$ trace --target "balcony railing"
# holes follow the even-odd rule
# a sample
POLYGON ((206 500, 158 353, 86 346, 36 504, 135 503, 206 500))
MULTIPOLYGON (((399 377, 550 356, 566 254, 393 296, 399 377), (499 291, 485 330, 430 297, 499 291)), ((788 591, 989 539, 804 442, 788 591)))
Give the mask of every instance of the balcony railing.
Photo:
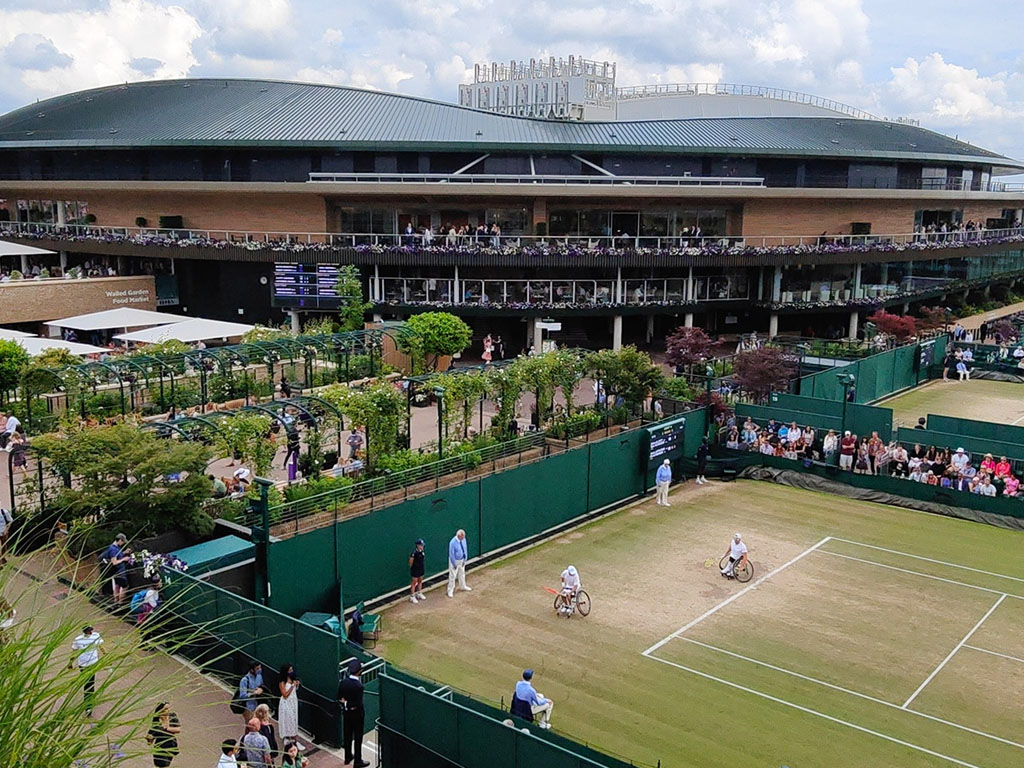
POLYGON ((307 233, 218 229, 166 229, 12 222, 0 222, 0 234, 22 239, 73 242, 120 243, 161 247, 202 247, 221 249, 235 247, 254 251, 319 252, 348 248, 369 253, 392 251, 407 253, 503 253, 509 255, 580 255, 612 256, 639 253, 671 256, 805 254, 832 254, 961 248, 1004 243, 1024 242, 1024 227, 889 234, 850 235, 728 235, 700 236, 677 234, 600 236, 576 235, 535 236, 531 235, 465 236, 383 233, 307 233))
POLYGON ((334 173, 312 172, 309 176, 309 182, 322 183, 409 184, 416 183, 472 185, 477 184, 527 185, 644 186, 698 187, 764 187, 764 179, 757 177, 660 176, 573 175, 493 174, 466 173, 460 174, 404 173, 334 173))

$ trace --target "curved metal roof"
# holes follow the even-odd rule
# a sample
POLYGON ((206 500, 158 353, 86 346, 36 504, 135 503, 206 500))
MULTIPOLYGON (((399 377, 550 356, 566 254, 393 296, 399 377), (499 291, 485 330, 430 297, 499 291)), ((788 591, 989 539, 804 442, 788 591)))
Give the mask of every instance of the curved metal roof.
POLYGON ((0 117, 0 148, 124 148, 149 146, 322 148, 364 150, 533 151, 668 152, 849 158, 991 164, 1017 172, 1024 164, 929 130, 910 125, 884 121, 823 117, 708 118, 614 122, 565 122, 505 116, 419 98, 338 86, 244 79, 187 79, 123 84, 63 95, 23 107, 0 117))

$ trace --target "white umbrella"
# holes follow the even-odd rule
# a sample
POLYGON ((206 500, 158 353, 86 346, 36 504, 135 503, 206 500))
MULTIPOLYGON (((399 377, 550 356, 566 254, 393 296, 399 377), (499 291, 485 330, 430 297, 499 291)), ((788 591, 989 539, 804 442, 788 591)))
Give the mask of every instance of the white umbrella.
POLYGON ((65 328, 86 331, 135 328, 163 325, 185 321, 191 319, 185 316, 126 307, 120 308, 66 318, 47 322, 48 326, 65 328))
POLYGON ((0 328, 0 339, 9 340, 16 340, 22 338, 35 336, 35 334, 4 328, 0 328))
POLYGON ((19 256, 24 255, 28 256, 51 255, 54 251, 34 247, 12 242, 0 240, 0 256, 19 256))
POLYGON ((195 318, 174 324, 115 335, 115 339, 139 343, 159 343, 170 340, 176 340, 187 343, 205 340, 227 339, 242 336, 255 327, 251 325, 199 318, 195 318))
POLYGON ((89 355, 105 353, 109 350, 91 345, 74 342, 65 341, 61 339, 36 337, 31 336, 13 340, 22 346, 31 357, 39 356, 49 349, 60 349, 65 350, 74 355, 89 355))

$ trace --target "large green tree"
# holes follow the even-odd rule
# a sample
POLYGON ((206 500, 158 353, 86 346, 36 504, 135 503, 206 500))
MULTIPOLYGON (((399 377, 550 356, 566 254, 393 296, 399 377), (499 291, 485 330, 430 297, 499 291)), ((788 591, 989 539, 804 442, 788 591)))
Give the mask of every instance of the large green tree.
POLYGON ((614 403, 621 395, 623 404, 631 410, 638 408, 649 394, 660 391, 664 383, 664 376, 661 370, 653 364, 649 355, 630 345, 618 350, 603 350, 588 354, 585 359, 585 365, 591 376, 603 384, 609 404, 614 403))
POLYGON ((363 329, 366 312, 372 307, 372 303, 364 301, 364 296, 360 272, 354 265, 341 265, 339 269, 339 275, 335 288, 340 304, 338 311, 341 331, 349 331, 363 329))
POLYGON ((34 447, 46 456, 51 466, 71 482, 69 487, 62 488, 53 499, 52 507, 61 511, 66 520, 95 520, 99 527, 108 531, 116 528, 131 536, 154 535, 175 528, 196 534, 207 534, 213 529, 213 521, 201 508, 201 503, 209 497, 210 489, 205 473, 210 451, 200 444, 160 438, 153 432, 141 430, 129 422, 112 426, 92 427, 70 427, 64 432, 40 436, 34 442, 34 447))
POLYGON ((398 440, 401 426, 406 417, 406 397, 389 383, 376 383, 357 389, 342 385, 333 385, 322 390, 318 395, 336 407, 355 425, 365 426, 367 434, 367 464, 372 467, 380 456, 395 452, 398 448, 398 440))
POLYGON ((27 351, 14 341, 0 339, 0 392, 10 392, 16 389, 22 373, 29 363, 30 358, 27 351))
POLYGON ((422 373, 435 370, 439 359, 444 356, 452 356, 460 353, 469 346, 472 336, 470 327, 460 318, 450 313, 442 312, 427 312, 411 316, 406 324, 411 333, 404 337, 401 343, 401 350, 412 355, 414 372, 422 373))

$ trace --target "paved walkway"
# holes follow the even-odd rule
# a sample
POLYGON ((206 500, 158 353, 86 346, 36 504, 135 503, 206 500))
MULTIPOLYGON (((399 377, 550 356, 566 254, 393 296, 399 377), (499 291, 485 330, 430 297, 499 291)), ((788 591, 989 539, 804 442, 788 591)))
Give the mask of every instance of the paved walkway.
MULTIPOLYGON (((125 684, 143 685, 151 692, 144 697, 149 712, 161 701, 169 701, 182 722, 183 730, 179 738, 181 753, 173 762, 174 768, 211 768, 216 765, 220 752, 220 743, 227 738, 239 738, 243 732, 242 718, 230 712, 228 704, 230 689, 197 671, 185 662, 162 652, 146 653, 140 651, 141 668, 126 675, 125 684)), ((32 615, 52 623, 71 621, 76 626, 93 624, 110 647, 120 637, 135 630, 116 620, 58 581, 42 554, 16 563, 7 584, 7 598, 16 603, 20 619, 32 615)), ((309 746, 310 768, 341 768, 342 760, 331 752, 313 748, 308 740, 303 741, 309 746)), ((111 764, 117 768, 148 768, 153 764, 150 758, 135 757, 111 764)), ((363 757, 375 763, 373 752, 368 748, 363 757)), ((62 662, 71 656, 68 648, 68 654, 58 654, 62 662)), ((145 744, 134 744, 129 748, 140 749, 145 744)))
POLYGON ((954 322, 958 322, 966 329, 977 330, 983 322, 991 322, 1015 313, 1024 311, 1024 301, 1020 303, 1009 305, 993 311, 980 313, 955 320, 954 322))

